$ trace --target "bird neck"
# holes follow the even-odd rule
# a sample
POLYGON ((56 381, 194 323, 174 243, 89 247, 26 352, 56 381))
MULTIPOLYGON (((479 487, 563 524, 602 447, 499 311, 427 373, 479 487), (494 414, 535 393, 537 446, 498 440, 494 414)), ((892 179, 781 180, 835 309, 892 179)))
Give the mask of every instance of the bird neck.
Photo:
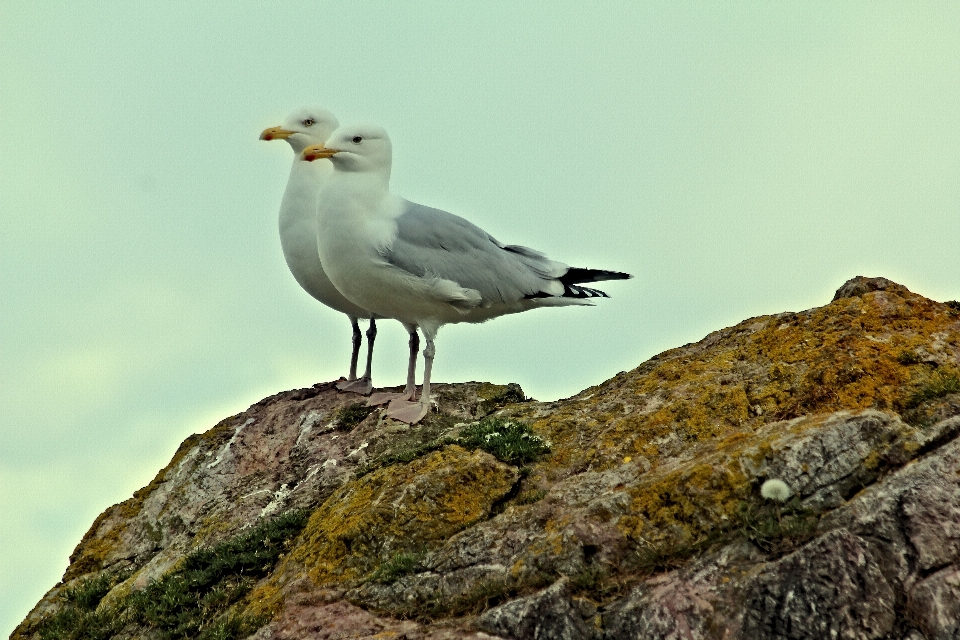
POLYGON ((295 159, 292 166, 281 204, 281 225, 284 218, 299 214, 312 216, 315 210, 318 193, 333 171, 330 162, 322 159, 311 163, 295 159))
POLYGON ((387 182, 376 174, 365 172, 347 172, 335 171, 325 184, 318 201, 318 225, 321 232, 331 226, 352 225, 381 218, 395 218, 393 201, 399 199, 390 193, 387 182))
POLYGON ((380 201, 389 194, 389 171, 343 171, 335 170, 327 181, 328 185, 354 200, 361 201, 369 206, 380 201))

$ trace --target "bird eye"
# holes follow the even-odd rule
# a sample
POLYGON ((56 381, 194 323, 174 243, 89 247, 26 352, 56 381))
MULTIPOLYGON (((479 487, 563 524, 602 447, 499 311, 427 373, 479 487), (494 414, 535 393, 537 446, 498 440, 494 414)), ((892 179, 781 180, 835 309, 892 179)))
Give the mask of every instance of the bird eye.
POLYGON ((309 127, 315 124, 315 120, 311 118, 308 118, 304 120, 303 119, 302 123, 305 127, 309 127))
POLYGON ((362 137, 360 136, 354 136, 352 140, 353 143, 358 144, 362 141, 362 137))

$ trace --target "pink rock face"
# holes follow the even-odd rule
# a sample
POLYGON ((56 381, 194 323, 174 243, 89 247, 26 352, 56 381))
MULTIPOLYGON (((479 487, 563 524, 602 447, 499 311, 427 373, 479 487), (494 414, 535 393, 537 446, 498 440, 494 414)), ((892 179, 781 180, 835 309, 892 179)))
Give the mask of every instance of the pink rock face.
POLYGON ((956 638, 960 633, 960 567, 950 566, 930 576, 916 585, 911 594, 910 606, 913 617, 928 638, 956 638))

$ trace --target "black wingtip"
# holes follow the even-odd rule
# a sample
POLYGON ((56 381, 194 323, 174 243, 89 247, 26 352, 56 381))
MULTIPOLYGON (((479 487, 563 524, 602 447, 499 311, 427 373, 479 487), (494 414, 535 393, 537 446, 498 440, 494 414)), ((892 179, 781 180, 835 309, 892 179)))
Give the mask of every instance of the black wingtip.
POLYGON ((596 289, 570 284, 564 284, 565 289, 564 292, 563 297, 579 298, 590 298, 601 297, 608 298, 609 296, 604 292, 596 289))
POLYGON ((630 279, 633 275, 621 272, 603 270, 572 267, 558 280, 565 285, 604 281, 630 279))
POLYGON ((541 291, 534 294, 525 295, 525 299, 549 298, 553 297, 572 298, 576 298, 580 299, 587 298, 609 298, 609 295, 600 290, 573 284, 564 284, 564 293, 560 296, 555 296, 541 291))

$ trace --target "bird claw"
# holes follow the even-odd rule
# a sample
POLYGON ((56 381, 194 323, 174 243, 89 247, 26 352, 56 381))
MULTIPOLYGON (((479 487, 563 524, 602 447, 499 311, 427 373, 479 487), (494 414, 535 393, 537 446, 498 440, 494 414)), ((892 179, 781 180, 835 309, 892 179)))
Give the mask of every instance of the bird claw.
POLYGON ((410 424, 415 424, 424 418, 429 411, 429 405, 419 401, 415 402, 397 399, 391 402, 384 416, 410 424))
POLYGON ((366 396, 370 395, 373 389, 372 381, 368 378, 359 378, 352 381, 343 380, 338 382, 336 386, 339 391, 355 393, 366 396))

